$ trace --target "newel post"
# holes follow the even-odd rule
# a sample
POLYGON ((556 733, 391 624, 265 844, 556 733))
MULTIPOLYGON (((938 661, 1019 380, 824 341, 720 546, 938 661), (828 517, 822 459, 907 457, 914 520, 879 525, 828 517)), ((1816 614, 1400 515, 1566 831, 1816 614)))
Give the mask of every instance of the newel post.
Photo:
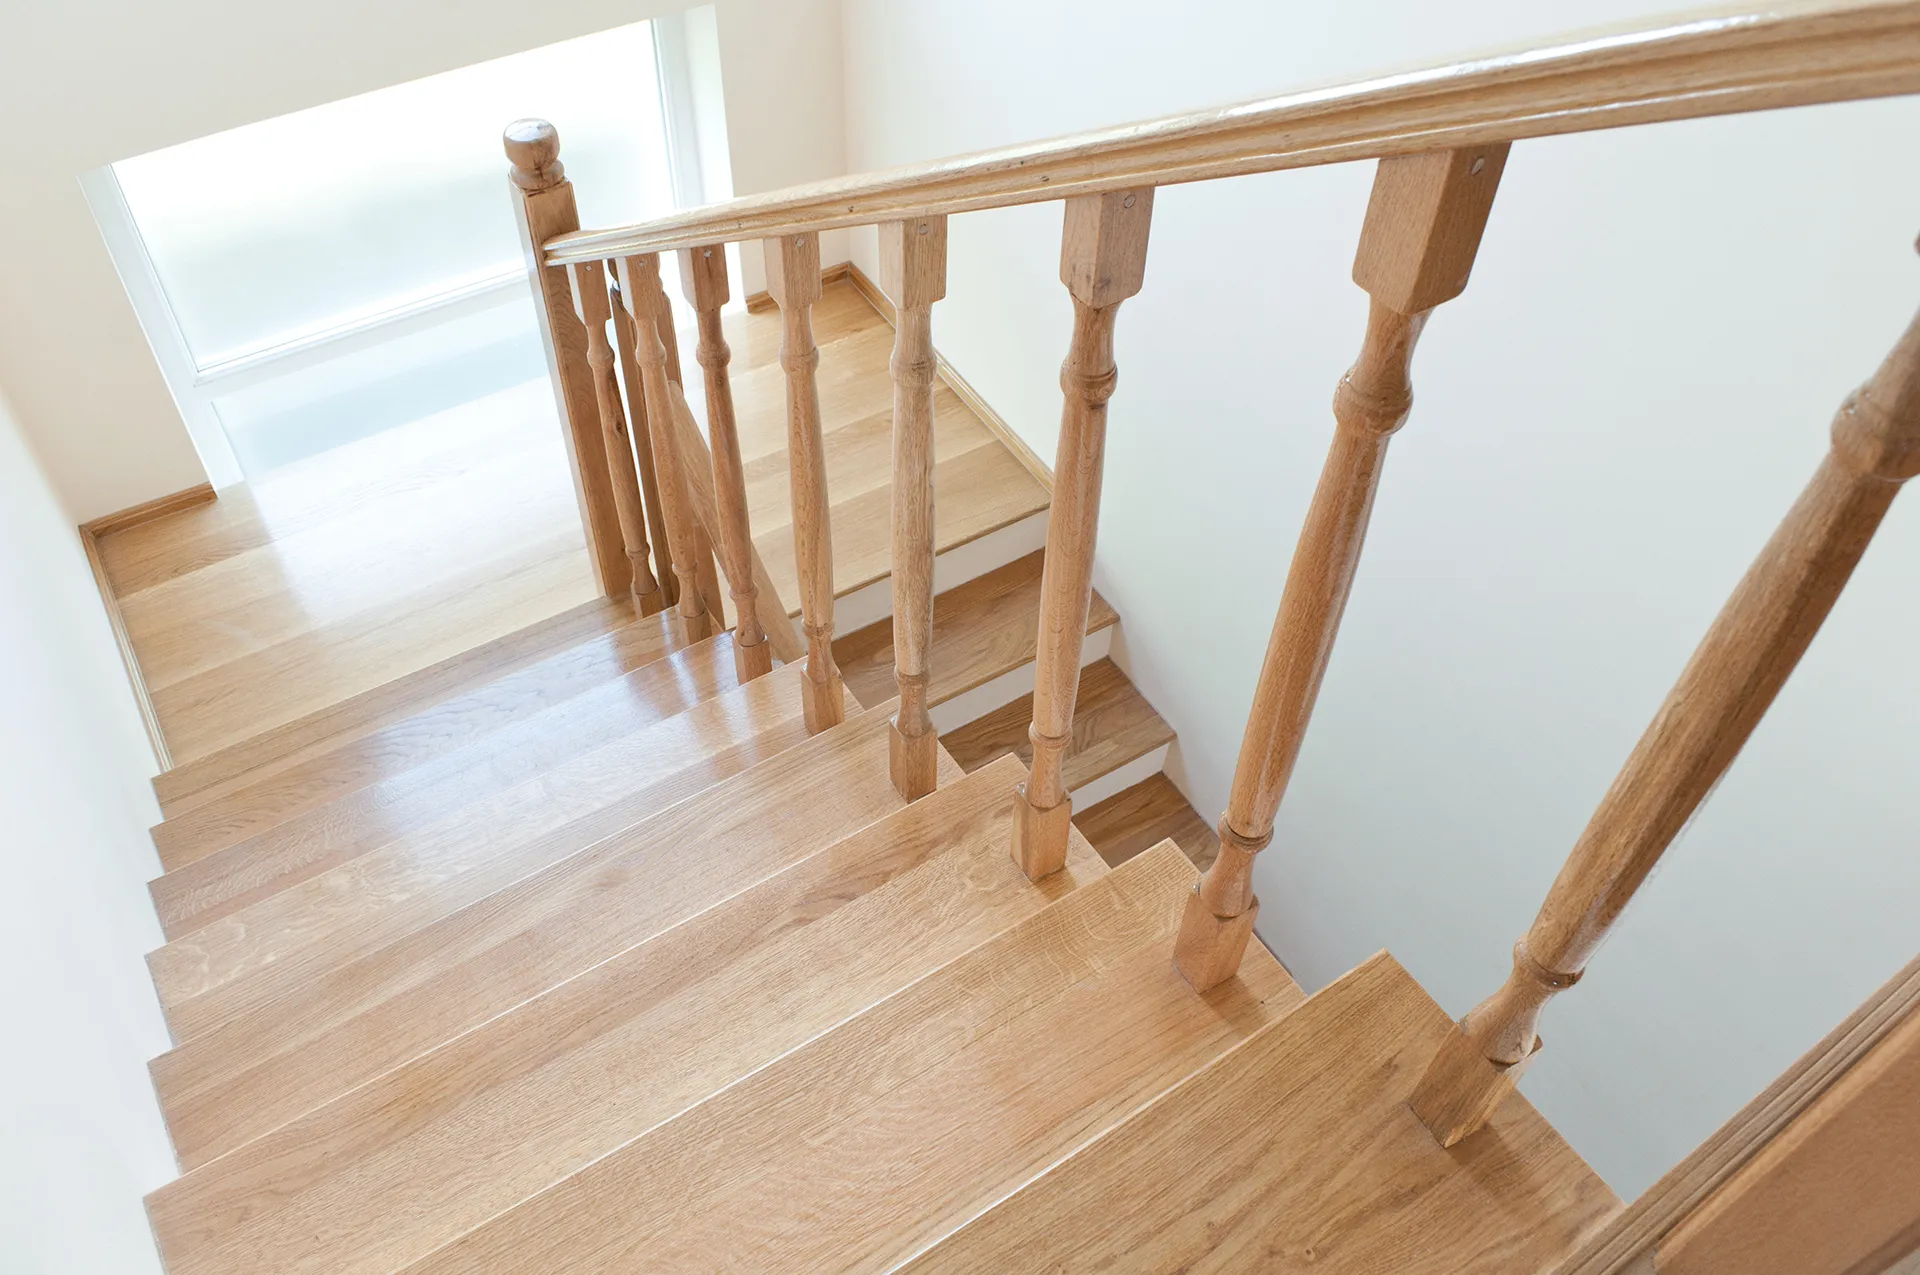
POLYGON ((503 146, 512 167, 509 176, 517 222, 535 297, 539 329, 556 398, 591 562, 604 595, 617 598, 632 589, 631 571, 609 468, 585 327, 575 314, 573 294, 566 269, 545 263, 544 245, 553 238, 580 228, 573 188, 560 161, 558 132, 545 120, 525 119, 512 122, 503 133, 503 146))
POLYGON ((1412 406, 1410 360, 1430 310, 1464 290, 1510 148, 1500 143, 1380 161, 1352 276, 1370 295, 1370 314, 1358 361, 1339 383, 1334 400, 1335 435, 1295 550, 1256 689, 1227 806, 1218 826, 1222 849, 1188 901, 1175 947, 1175 964, 1196 990, 1205 991, 1237 973, 1259 909, 1252 887, 1252 862, 1271 839, 1276 813, 1297 759, 1357 569, 1389 439, 1406 421, 1412 406))
POLYGON ((896 790, 910 802, 933 791, 937 777, 938 741, 927 705, 934 597, 934 388, 937 366, 931 339, 931 307, 945 295, 947 224, 943 215, 882 224, 880 228, 880 286, 895 304, 896 334, 890 366, 893 388, 891 563, 894 653, 899 705, 890 727, 890 774, 896 790))
POLYGON ((1138 293, 1143 283, 1154 190, 1142 188, 1066 200, 1060 276, 1072 297, 1075 315, 1071 344, 1060 374, 1064 398, 1041 592, 1033 718, 1029 733, 1034 752, 1027 780, 1016 788, 1012 854, 1027 876, 1036 881, 1066 865, 1072 804, 1064 787, 1063 768, 1071 732, 1090 597, 1103 469, 1108 402, 1118 380, 1112 347, 1119 304, 1138 293))
POLYGON ((1920 317, 1916 317, 1871 380, 1844 403, 1832 426, 1830 451, 1720 612, 1578 839, 1532 925, 1514 948, 1512 971, 1501 989, 1466 1015, 1448 1037, 1409 1099, 1410 1107, 1444 1145, 1452 1146, 1484 1125, 1541 1047, 1536 1025, 1548 999, 1574 984, 1641 884, 1731 764, 1820 628, 1904 482, 1920 473, 1920 317))

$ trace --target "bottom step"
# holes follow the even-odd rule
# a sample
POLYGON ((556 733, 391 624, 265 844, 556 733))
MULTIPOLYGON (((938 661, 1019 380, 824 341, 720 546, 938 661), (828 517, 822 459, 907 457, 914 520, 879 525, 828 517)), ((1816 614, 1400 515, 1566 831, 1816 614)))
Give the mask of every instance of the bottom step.
POLYGON ((1537 1272, 1549 1269, 1620 1202, 1522 1096, 1509 1096, 1488 1128, 1451 1150, 1443 1150, 1407 1107, 1406 1098, 1451 1025, 1447 1015, 1392 958, 1383 952, 925 1253, 906 1268, 918 1275, 996 1271, 1094 1272, 1313 1271, 1317 1275, 1439 1275, 1443 1272, 1537 1272))

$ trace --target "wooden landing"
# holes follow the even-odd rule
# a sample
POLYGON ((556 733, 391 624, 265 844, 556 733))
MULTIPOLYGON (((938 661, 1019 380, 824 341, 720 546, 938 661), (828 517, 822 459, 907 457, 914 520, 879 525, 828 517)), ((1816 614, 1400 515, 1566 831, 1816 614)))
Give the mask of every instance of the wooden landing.
MULTIPOLYGON (((538 380, 306 459, 203 505, 103 534, 98 541, 102 567, 162 734, 181 773, 157 784, 169 815, 261 759, 241 745, 261 734, 326 712, 465 651, 507 638, 554 616, 597 605, 550 387, 538 380), (222 763, 202 769, 195 763, 225 753, 222 763)), ((891 328, 853 286, 842 279, 814 308, 838 592, 847 593, 887 574, 890 494, 891 328)), ((754 533, 781 596, 796 606, 778 314, 741 314, 726 319, 754 533)), ((1047 496, 1015 457, 944 384, 937 391, 938 548, 949 549, 1046 508, 1047 496)))

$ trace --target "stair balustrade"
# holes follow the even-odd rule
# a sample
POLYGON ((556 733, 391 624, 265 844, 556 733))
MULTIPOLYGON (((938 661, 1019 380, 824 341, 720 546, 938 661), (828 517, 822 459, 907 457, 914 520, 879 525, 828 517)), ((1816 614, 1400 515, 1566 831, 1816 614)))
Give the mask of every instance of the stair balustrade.
POLYGON ((938 741, 926 704, 933 632, 935 525, 933 390, 937 367, 931 336, 931 306, 945 295, 947 227, 943 216, 884 223, 880 228, 880 286, 895 305, 895 342, 890 365, 893 387, 891 538, 894 653, 900 704, 890 728, 890 775, 897 790, 909 801, 928 794, 936 785, 938 741))
POLYGON ((621 537, 629 565, 630 589, 641 614, 652 614, 664 608, 659 587, 650 568, 647 521, 637 465, 622 405, 613 352, 606 331, 613 317, 605 273, 599 262, 571 263, 567 268, 577 316, 585 327, 588 347, 587 353, 602 429, 602 436, 621 537))
POLYGON ((1275 818, 1301 747, 1356 573, 1390 438, 1406 422, 1412 406, 1410 364, 1416 343, 1432 309, 1464 290, 1507 158, 1508 145, 1499 143, 1380 161, 1352 275, 1372 301, 1359 359, 1338 385, 1334 399, 1335 435, 1295 550, 1258 681, 1225 812, 1217 826, 1222 849, 1189 900, 1176 947, 1176 963, 1193 987, 1204 992, 1236 972, 1259 910, 1251 879, 1254 858, 1272 839, 1275 818))
POLYGON ((634 448, 653 558, 653 571, 660 589, 662 609, 677 602, 677 582, 672 571, 668 549, 669 540, 652 445, 642 377, 635 350, 635 324, 616 280, 610 280, 610 298, 621 379, 624 383, 630 442, 634 448))
POLYGON ((714 587, 702 580, 702 566, 712 561, 705 537, 699 527, 687 493, 685 468, 672 420, 677 387, 669 378, 669 354, 665 334, 672 332, 671 313, 660 279, 656 253, 622 258, 617 266, 621 296, 629 307, 635 338, 635 356, 641 373, 666 522, 673 547, 672 566, 678 580, 676 609, 689 641, 708 637, 712 627, 703 591, 714 587))
MULTIPOLYGON (((931 305, 944 295, 947 218, 972 211, 1056 200, 1064 207, 1061 276, 1074 305, 1039 619, 1030 767, 1016 797, 1012 854, 1031 879, 1059 870, 1067 855, 1072 805, 1063 781, 1091 589, 1118 305, 1141 291, 1154 193, 1167 185, 1369 158, 1379 162, 1353 275, 1372 300, 1361 352, 1334 396, 1335 432, 1278 607, 1220 831, 1222 851, 1190 897, 1170 958, 1200 993, 1236 976, 1257 915, 1252 864, 1272 833, 1356 573, 1389 439, 1411 412, 1411 355, 1432 310, 1464 289, 1513 142, 1579 131, 1920 92, 1920 0, 1809 0, 1785 8, 1678 19, 1667 25, 1153 121, 749 197, 626 226, 580 231, 551 125, 522 120, 505 139, 556 389, 567 423, 583 511, 603 588, 625 588, 631 575, 595 390, 606 374, 567 292, 564 267, 614 261, 631 326, 677 585, 661 584, 690 628, 701 619, 702 530, 685 505, 683 454, 699 436, 675 411, 671 321, 658 282, 657 254, 762 239, 771 293, 782 310, 796 554, 807 646, 806 723, 816 732, 842 720, 842 692, 831 650, 834 578, 810 309, 821 293, 818 233, 832 228, 879 227, 883 285, 895 303, 893 520, 894 644, 901 703, 890 734, 892 781, 908 800, 931 790, 936 746, 926 703, 933 564, 931 305)), ((1459 1023, 1428 1067, 1410 1105, 1439 1140, 1450 1145, 1479 1128, 1538 1051, 1537 1019, 1548 997, 1572 984, 1653 865, 1731 762, 1832 605, 1902 481, 1920 471, 1920 326, 1914 327, 1836 421, 1832 452, 1718 619, 1568 858, 1501 989, 1459 1023)), ((713 508, 737 499, 738 455, 729 411, 717 416, 713 508)), ((710 383, 723 366, 711 280, 693 283, 710 383)), ((714 514, 723 553, 735 569, 741 521, 714 514)), ((798 658, 784 614, 770 630, 777 658, 798 658)))
POLYGON ((796 563, 807 651, 802 707, 808 730, 814 734, 844 721, 844 689, 833 651, 834 603, 831 527, 824 444, 816 379, 819 356, 811 328, 811 308, 822 296, 818 235, 803 233, 765 240, 765 261, 769 290, 782 315, 782 338, 779 357, 786 384, 790 481, 796 563))
POLYGON ((699 335, 696 357, 703 370, 720 552, 735 610, 735 663, 742 682, 772 670, 772 647, 760 623, 751 561, 752 547, 744 476, 728 367, 730 352, 722 330, 721 309, 729 295, 726 257, 723 244, 681 250, 680 269, 685 295, 696 311, 699 335))
POLYGON ((1017 788, 1012 854, 1031 880, 1042 878, 1065 866, 1072 804, 1063 781, 1064 756, 1070 742, 1090 598, 1105 449, 1107 406, 1117 382, 1112 342, 1119 306, 1142 288, 1153 197, 1151 187, 1077 197, 1066 201, 1060 275, 1074 303, 1073 335, 1061 372, 1063 405, 1041 595, 1033 719, 1029 732, 1033 753, 1027 780, 1017 788))

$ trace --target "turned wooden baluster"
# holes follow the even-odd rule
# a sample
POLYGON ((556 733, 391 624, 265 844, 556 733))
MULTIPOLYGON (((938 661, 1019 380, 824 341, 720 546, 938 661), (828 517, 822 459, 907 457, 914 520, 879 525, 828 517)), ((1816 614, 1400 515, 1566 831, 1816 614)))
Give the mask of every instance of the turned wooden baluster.
POLYGON ((1379 165, 1352 276, 1372 299, 1360 357, 1337 387, 1334 403, 1335 435, 1297 544, 1256 689, 1226 810, 1219 823, 1220 853, 1188 900, 1175 947, 1175 963, 1194 988, 1203 992, 1237 973, 1259 909, 1252 887, 1253 858, 1271 839, 1275 816, 1297 758, 1357 569, 1389 438, 1406 420, 1411 408, 1410 363, 1414 346, 1431 309, 1464 290, 1505 162, 1506 143, 1381 161, 1379 165))
POLYGON ((668 349, 661 335, 663 327, 670 328, 670 310, 660 281, 658 256, 651 254, 619 259, 617 273, 621 297, 633 321, 636 360, 639 365, 659 483, 672 550, 671 559, 678 582, 676 609, 687 641, 697 641, 712 635, 714 629, 704 599, 698 563, 708 559, 704 539, 691 506, 673 422, 673 388, 668 376, 668 349))
POLYGON ((1872 379, 1844 403, 1832 427, 1830 452, 1719 614, 1577 841, 1530 929, 1514 948, 1513 971, 1503 987, 1464 1017, 1433 1060, 1409 1103, 1442 1143, 1449 1146, 1483 1126, 1539 1048, 1538 1019, 1547 999, 1575 983, 1632 896, 1732 762, 1822 624, 1903 482, 1920 472, 1920 317, 1916 317, 1872 379))
POLYGON ((630 587, 640 614, 657 613, 663 605, 658 586, 648 564, 648 541, 645 511, 634 457, 623 412, 615 369, 615 357, 606 333, 612 315, 605 272, 600 262, 574 263, 567 267, 576 313, 585 328, 606 458, 630 575, 630 587))
POLYGON ((522 246, 537 299, 536 316, 550 374, 595 577, 606 596, 616 597, 631 591, 630 567, 608 464, 593 371, 588 363, 587 334, 575 313, 571 285, 565 268, 546 264, 544 244, 556 236, 580 229, 573 188, 560 161, 558 132, 545 120, 523 119, 508 125, 503 135, 522 246))
POLYGON ((931 340, 931 305, 945 295, 946 218, 937 216, 883 224, 880 228, 880 285, 896 305, 895 342, 890 367, 893 385, 891 564, 894 651, 899 706, 890 728, 890 774, 896 790, 909 802, 935 790, 939 744, 927 707, 934 596, 934 384, 937 366, 931 340))
MULTIPOLYGON (((690 555, 694 577, 698 581, 704 608, 711 618, 711 626, 714 631, 725 628, 722 597, 712 549, 711 538, 705 525, 697 516, 690 516, 690 555)), ((665 352, 667 380, 684 395, 684 384, 676 327, 670 302, 663 289, 660 293, 656 327, 665 352)))
POLYGON ((730 350, 724 336, 720 309, 729 297, 726 254, 722 245, 683 250, 679 256, 684 293, 696 312, 699 334, 696 356, 704 372, 716 513, 719 523, 720 549, 736 617, 734 656, 738 679, 743 682, 772 671, 772 647, 758 617, 746 489, 728 369, 730 350))
POLYGON ((811 307, 822 295, 818 237, 811 233, 764 240, 767 288, 780 309, 783 324, 780 360, 786 379, 789 464, 795 553, 803 624, 808 650, 803 681, 803 712, 807 731, 817 733, 845 720, 843 682, 833 654, 834 602, 830 509, 816 377, 819 355, 811 329, 811 307))
POLYGON ((1041 592, 1033 718, 1029 731, 1033 752, 1028 779, 1017 787, 1012 853, 1027 877, 1037 880, 1065 866, 1072 806, 1063 782, 1064 753, 1070 742, 1081 655, 1090 600, 1105 443, 1107 407, 1117 379, 1112 339, 1119 305, 1142 287, 1154 191, 1143 188, 1070 198, 1065 203, 1061 272, 1075 309, 1073 336, 1060 374, 1064 398, 1041 592))
POLYGON ((630 439, 635 450, 652 554, 653 572, 658 584, 658 598, 661 608, 673 605, 677 598, 677 586, 673 576, 667 527, 654 459, 642 375, 636 358, 633 320, 616 281, 610 287, 616 350, 627 395, 630 439))

